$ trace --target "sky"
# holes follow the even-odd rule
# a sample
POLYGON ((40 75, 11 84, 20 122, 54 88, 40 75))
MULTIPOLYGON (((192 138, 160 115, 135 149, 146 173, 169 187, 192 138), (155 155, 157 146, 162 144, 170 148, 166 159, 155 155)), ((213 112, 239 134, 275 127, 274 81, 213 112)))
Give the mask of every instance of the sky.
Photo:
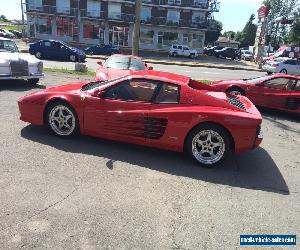
MULTIPOLYGON (((257 11, 261 4, 263 0, 217 0, 220 1, 220 12, 215 14, 215 19, 221 21, 223 24, 223 31, 238 31, 242 30, 249 18, 252 13, 257 14, 257 11)), ((6 1, 4 0, 0 0, 1 2, 5 2, 5 8, 3 4, 0 5, 0 15, 2 14, 6 15, 10 19, 21 19, 21 9, 20 4, 21 0, 10 0, 6 1)))

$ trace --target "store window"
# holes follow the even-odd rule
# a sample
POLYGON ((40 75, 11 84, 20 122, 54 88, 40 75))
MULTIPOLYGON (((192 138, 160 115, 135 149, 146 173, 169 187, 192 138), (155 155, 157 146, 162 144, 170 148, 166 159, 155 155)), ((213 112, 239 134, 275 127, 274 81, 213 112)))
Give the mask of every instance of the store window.
POLYGON ((104 42, 104 30, 101 29, 100 25, 89 23, 84 23, 83 26, 83 36, 84 38, 93 39, 97 39, 101 42, 104 42))
POLYGON ((56 22, 57 28, 57 35, 60 36, 68 36, 73 37, 78 35, 78 30, 77 26, 75 22, 75 20, 66 18, 57 18, 56 22))
POLYGON ((101 2, 93 0, 87 0, 87 15, 91 17, 100 17, 101 6, 101 2))
POLYGON ((36 32, 42 34, 52 34, 52 23, 51 19, 45 18, 41 18, 36 20, 36 32))
POLYGON ((153 44, 153 40, 154 32, 153 30, 141 29, 140 34, 140 43, 143 44, 153 44))
POLYGON ((167 46, 172 46, 170 45, 174 44, 178 43, 178 33, 170 32, 158 32, 158 47, 161 47, 162 45, 167 46))
POLYGON ((195 23, 201 23, 205 21, 205 14, 202 12, 193 12, 192 17, 192 22, 195 23))

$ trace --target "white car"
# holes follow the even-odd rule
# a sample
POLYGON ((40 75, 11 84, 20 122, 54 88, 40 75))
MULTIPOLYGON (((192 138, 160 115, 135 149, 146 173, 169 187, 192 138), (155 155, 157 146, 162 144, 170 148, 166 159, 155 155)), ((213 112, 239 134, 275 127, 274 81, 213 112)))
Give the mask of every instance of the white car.
POLYGON ((241 59, 247 61, 252 61, 253 59, 253 53, 249 52, 251 51, 242 50, 241 53, 241 59))
POLYGON ((269 74, 276 73, 282 73, 289 74, 300 75, 300 61, 299 59, 283 58, 278 58, 276 59, 271 61, 267 61, 263 66, 262 68, 269 74))
POLYGON ((179 56, 183 56, 192 58, 196 58, 198 55, 198 54, 197 50, 193 50, 188 47, 189 46, 181 45, 172 45, 169 50, 169 55, 172 56, 176 57, 179 56))
POLYGON ((4 38, 0 38, 0 80, 20 79, 27 80, 31 84, 37 84, 40 78, 44 77, 43 70, 43 62, 28 54, 20 53, 14 41, 9 39, 4 38))

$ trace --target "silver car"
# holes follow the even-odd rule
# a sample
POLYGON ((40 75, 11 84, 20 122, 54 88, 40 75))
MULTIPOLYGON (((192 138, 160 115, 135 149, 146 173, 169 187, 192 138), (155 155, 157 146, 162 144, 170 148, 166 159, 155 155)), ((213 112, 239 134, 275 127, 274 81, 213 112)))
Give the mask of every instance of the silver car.
POLYGON ((264 64, 262 68, 269 74, 276 73, 283 73, 287 74, 300 75, 300 61, 299 59, 283 58, 277 58, 277 59, 270 61, 268 61, 264 64))
POLYGON ((0 38, 0 80, 22 79, 27 80, 31 84, 37 84, 40 78, 44 77, 43 70, 43 62, 28 54, 20 53, 17 47, 15 42, 13 40, 4 38, 0 38))

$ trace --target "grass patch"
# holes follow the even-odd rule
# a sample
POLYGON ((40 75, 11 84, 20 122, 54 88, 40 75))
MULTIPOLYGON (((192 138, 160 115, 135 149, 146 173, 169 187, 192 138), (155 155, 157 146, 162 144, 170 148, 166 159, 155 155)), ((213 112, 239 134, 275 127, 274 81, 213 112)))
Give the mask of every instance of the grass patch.
POLYGON ((46 72, 61 73, 74 75, 91 76, 95 76, 95 72, 94 71, 88 70, 85 72, 81 72, 65 68, 44 68, 45 73, 46 72))
POLYGON ((214 81, 210 80, 196 80, 199 82, 205 84, 210 84, 214 81))

